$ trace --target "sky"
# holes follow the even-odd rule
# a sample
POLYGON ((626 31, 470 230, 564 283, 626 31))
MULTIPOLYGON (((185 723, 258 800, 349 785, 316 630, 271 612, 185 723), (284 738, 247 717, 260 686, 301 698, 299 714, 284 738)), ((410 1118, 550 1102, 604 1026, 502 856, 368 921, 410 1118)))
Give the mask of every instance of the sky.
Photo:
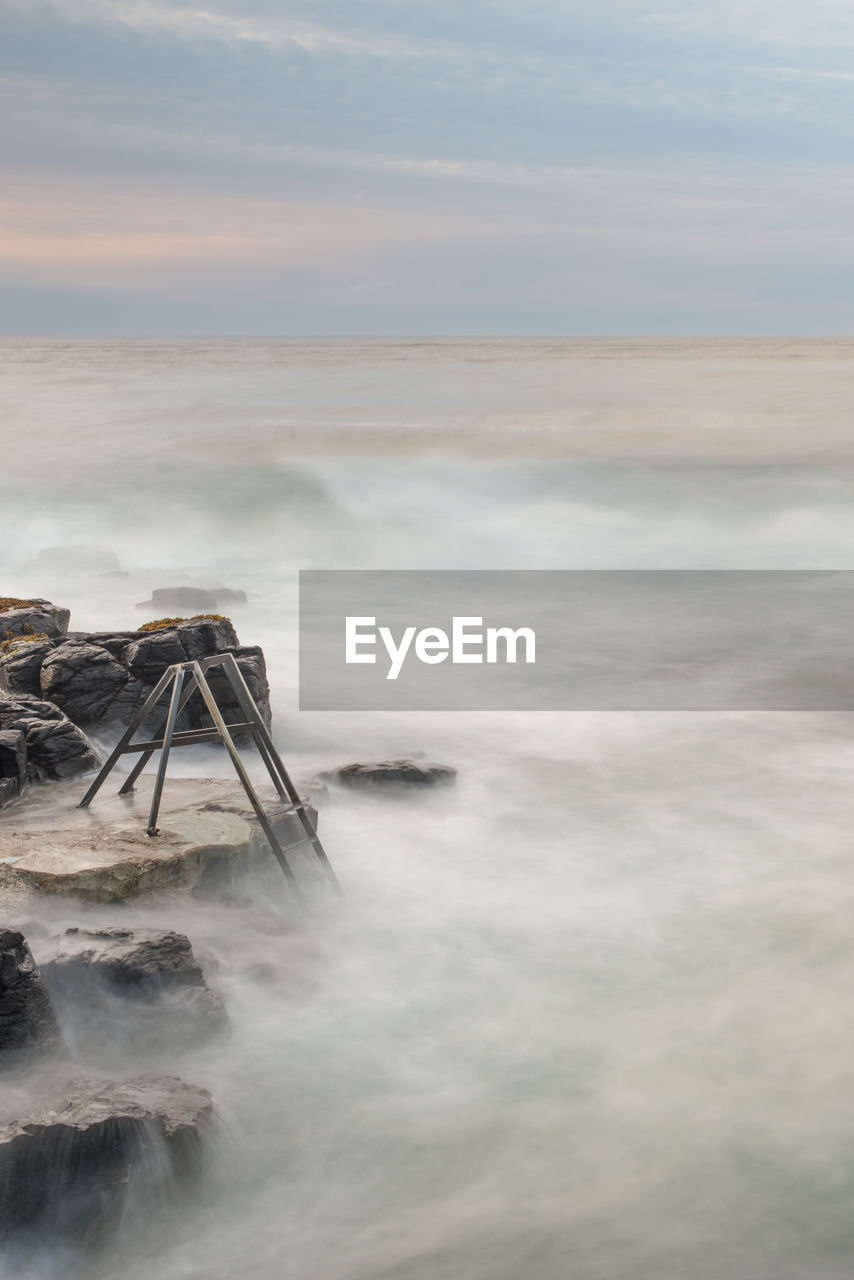
POLYGON ((527 0, 212 0, 0 0, 0 333, 5 335, 252 334, 826 334, 854 332, 854 8, 848 0, 527 0))

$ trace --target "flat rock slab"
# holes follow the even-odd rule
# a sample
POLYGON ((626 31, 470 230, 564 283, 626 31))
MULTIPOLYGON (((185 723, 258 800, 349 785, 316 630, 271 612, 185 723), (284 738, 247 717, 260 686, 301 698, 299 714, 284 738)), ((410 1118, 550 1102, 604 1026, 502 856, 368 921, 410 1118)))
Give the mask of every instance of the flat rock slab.
MULTIPOLYGON (((123 798, 114 794, 120 778, 110 778, 87 810, 77 808, 86 783, 72 780, 29 789, 22 799, 0 816, 0 898, 32 890, 74 896, 97 902, 119 901, 147 893, 228 886, 239 869, 270 863, 272 855, 240 784, 230 780, 169 778, 164 789, 156 838, 145 835, 153 781, 149 775, 139 780, 135 794, 123 798)), ((283 845, 301 837, 297 819, 291 815, 275 826, 283 845)), ((272 788, 259 787, 259 797, 267 809, 280 803, 272 788)), ((316 823, 316 813, 309 807, 309 816, 316 823)))
POLYGON ((79 783, 60 783, 32 790, 0 821, 0 894, 4 884, 106 902, 166 889, 197 887, 251 856, 257 847, 256 831, 244 797, 245 815, 226 808, 207 809, 205 804, 221 802, 226 794, 239 804, 232 785, 208 780, 172 779, 165 788, 158 836, 149 838, 145 833, 151 782, 145 782, 135 795, 123 799, 112 795, 98 796, 89 809, 77 808, 84 787, 79 783))

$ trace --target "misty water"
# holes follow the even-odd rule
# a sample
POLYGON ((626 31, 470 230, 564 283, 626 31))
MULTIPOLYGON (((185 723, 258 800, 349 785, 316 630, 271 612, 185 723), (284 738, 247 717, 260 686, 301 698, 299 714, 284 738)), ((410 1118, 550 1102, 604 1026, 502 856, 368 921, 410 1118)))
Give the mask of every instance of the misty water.
MULTIPOLYGON (((297 778, 348 761, 418 755, 457 766, 457 787, 393 798, 334 790, 321 809, 321 835, 348 897, 340 909, 315 885, 313 916, 301 922, 276 876, 247 881, 237 902, 178 897, 109 908, 41 898, 8 924, 26 930, 35 952, 67 924, 160 924, 187 932, 230 1011, 231 1037, 177 1052, 157 1043, 130 1054, 75 1044, 82 1070, 119 1077, 154 1069, 210 1088, 221 1120, 207 1179, 188 1199, 139 1216, 79 1276, 227 1280, 246 1271, 262 1280, 564 1280, 849 1280, 854 1256, 854 865, 854 723, 843 713, 309 713, 297 711, 297 569, 307 568, 854 568, 854 463, 850 419, 854 343, 838 341, 242 341, 55 342, 0 343, 2 595, 41 595, 72 608, 72 629, 125 629, 150 616, 135 607, 157 586, 222 584, 246 590, 250 602, 230 610, 242 643, 263 645, 271 682, 276 743, 297 778), (84 543, 112 546, 127 576, 74 572, 32 563, 40 547, 84 543)), ((47 1254, 9 1264, 8 1277, 73 1275, 72 1261, 47 1254)), ((222 756, 202 747, 172 760, 188 776, 228 776, 222 756)))

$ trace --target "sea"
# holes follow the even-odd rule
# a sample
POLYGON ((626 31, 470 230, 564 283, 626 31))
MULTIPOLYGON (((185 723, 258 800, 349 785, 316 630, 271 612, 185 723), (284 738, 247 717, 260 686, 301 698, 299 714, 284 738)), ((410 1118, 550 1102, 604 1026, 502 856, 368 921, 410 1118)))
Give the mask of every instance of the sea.
MULTIPOLYGON (((82 1071, 124 1077, 156 1070, 211 1089, 220 1121, 202 1186, 124 1224, 100 1251, 80 1259, 45 1249, 0 1262, 2 1280, 151 1280, 592 1280, 851 1280, 854 1258, 854 724, 847 712, 299 711, 297 574, 299 569, 854 569, 854 339, 149 339, 0 341, 0 595, 43 596, 71 609, 73 630, 127 630, 150 618, 151 590, 178 585, 246 592, 228 611, 244 644, 262 645, 270 679, 276 743, 295 777, 307 778, 340 764, 405 757, 454 765, 457 785, 399 796, 332 789, 320 809, 320 831, 347 898, 338 905, 317 884, 311 916, 296 916, 283 880, 247 886, 233 901, 187 897, 109 907, 40 899, 21 920, 36 948, 69 924, 162 924, 188 933, 229 1009, 231 1036, 178 1052, 162 1046, 104 1063, 83 1042, 75 1047, 82 1071)), ((204 747, 172 755, 177 775, 227 777, 223 753, 204 747)))

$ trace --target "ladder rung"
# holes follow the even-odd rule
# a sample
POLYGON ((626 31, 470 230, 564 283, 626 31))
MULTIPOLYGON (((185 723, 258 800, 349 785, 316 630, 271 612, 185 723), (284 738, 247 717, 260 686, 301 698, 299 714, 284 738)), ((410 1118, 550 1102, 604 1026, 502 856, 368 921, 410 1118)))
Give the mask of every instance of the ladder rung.
POLYGON ((284 851, 288 851, 305 846, 314 846, 316 840, 305 838, 303 839, 285 844, 280 843, 281 847, 284 851))
POLYGON ((268 818, 272 820, 276 820, 304 810, 306 805, 302 802, 287 805, 277 806, 265 811, 268 818))

